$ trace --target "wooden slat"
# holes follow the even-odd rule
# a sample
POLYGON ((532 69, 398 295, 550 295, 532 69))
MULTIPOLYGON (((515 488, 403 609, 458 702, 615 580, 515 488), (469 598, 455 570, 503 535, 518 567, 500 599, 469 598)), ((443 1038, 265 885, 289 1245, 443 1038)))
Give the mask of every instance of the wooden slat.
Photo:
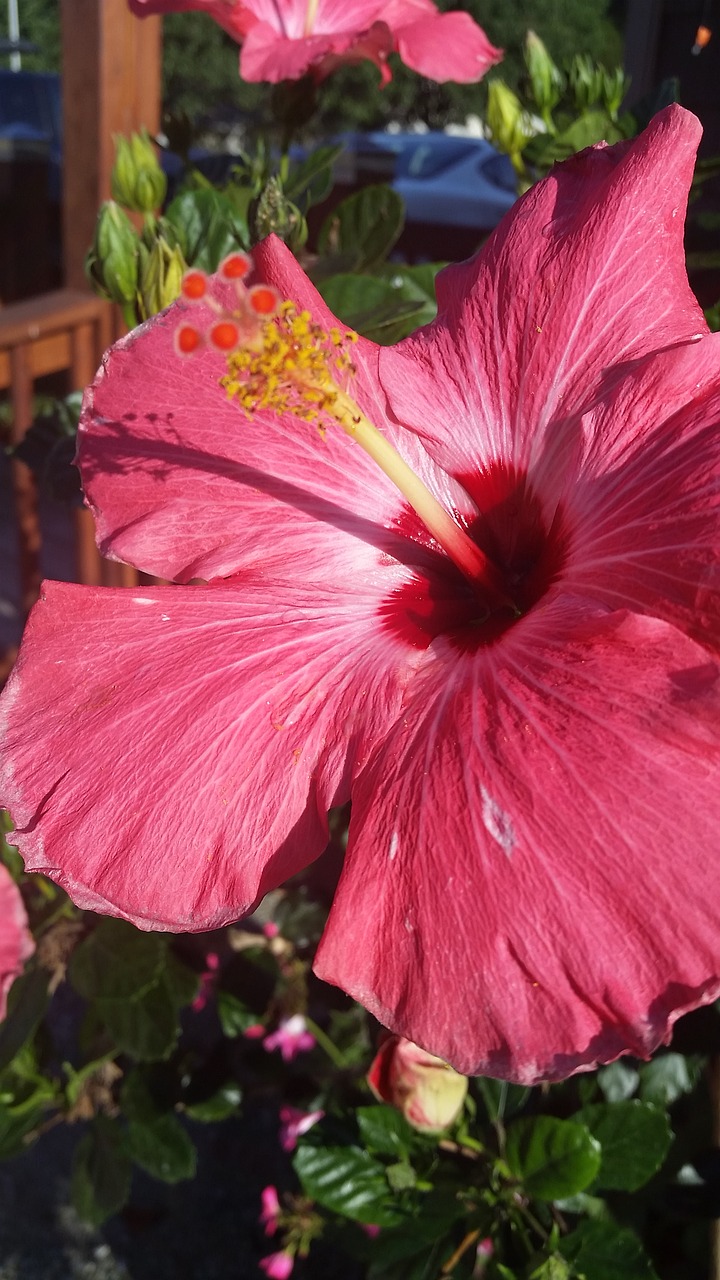
MULTIPOLYGON (((38 595, 41 580, 40 557, 41 537, 36 482, 28 466, 14 457, 11 462, 11 474, 17 531, 21 590, 21 605, 23 613, 27 614, 38 595)), ((17 443, 21 440, 32 418, 32 378, 30 374, 27 347, 15 346, 11 354, 11 385, 13 409, 12 442, 17 443)))
POLYGON ((84 280, 83 259, 92 240, 98 208, 110 195, 110 174, 114 156, 113 133, 127 134, 144 126, 152 133, 158 132, 160 118, 161 40, 161 20, 155 16, 140 20, 129 12, 126 0, 61 0, 63 76, 63 108, 65 147, 64 166, 63 233, 65 280, 69 286, 82 287, 84 280))

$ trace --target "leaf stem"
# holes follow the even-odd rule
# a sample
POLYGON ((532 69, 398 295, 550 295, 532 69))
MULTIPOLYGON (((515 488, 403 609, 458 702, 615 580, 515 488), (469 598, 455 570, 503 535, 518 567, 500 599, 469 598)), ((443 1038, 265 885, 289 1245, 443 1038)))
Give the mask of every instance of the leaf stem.
POLYGON ((342 1070, 345 1069, 346 1064, 344 1056, 337 1048, 325 1032, 320 1028, 316 1022, 305 1014, 304 1018, 307 1029, 335 1066, 342 1070))

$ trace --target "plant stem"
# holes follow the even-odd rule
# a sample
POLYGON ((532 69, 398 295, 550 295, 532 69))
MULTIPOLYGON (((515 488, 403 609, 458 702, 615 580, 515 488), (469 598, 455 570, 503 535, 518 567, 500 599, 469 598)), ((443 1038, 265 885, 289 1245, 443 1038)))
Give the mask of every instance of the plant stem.
POLYGON ((310 1018, 304 1014, 305 1024, 307 1029, 313 1036, 317 1042, 336 1067, 341 1070, 345 1068, 345 1061, 344 1057, 324 1031, 310 1018))

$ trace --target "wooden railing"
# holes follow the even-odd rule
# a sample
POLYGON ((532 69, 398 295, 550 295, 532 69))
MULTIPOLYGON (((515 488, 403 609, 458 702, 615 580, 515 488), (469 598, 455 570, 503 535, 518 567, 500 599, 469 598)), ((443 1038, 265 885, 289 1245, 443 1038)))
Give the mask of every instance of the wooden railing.
MULTIPOLYGON (((82 388, 92 380, 106 348, 117 335, 117 320, 112 306, 88 293, 65 289, 13 304, 0 310, 0 393, 9 391, 11 406, 11 443, 19 444, 32 421, 35 382, 44 375, 65 373, 69 390, 82 388)), ((20 608, 25 616, 38 596, 41 577, 40 561, 41 541, 37 486, 30 469, 16 458, 11 463, 21 591, 20 608)), ((80 583, 133 586, 137 583, 137 574, 127 566, 104 560, 96 549, 92 514, 83 508, 74 512, 75 532, 75 578, 80 583)), ((14 651, 0 652, 0 679, 7 673, 15 657, 14 651)))

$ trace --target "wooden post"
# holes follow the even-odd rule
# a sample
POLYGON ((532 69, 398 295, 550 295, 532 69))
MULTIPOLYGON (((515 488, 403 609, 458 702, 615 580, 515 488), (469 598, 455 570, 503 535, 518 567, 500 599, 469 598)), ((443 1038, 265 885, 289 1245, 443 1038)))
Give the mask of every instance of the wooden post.
POLYGON ((110 174, 114 158, 113 133, 127 134, 144 126, 152 133, 159 129, 161 93, 161 18, 155 17, 140 20, 130 13, 126 0, 61 0, 64 145, 63 170, 63 243, 66 286, 73 288, 86 288, 83 260, 92 240, 98 208, 110 195, 110 174))

